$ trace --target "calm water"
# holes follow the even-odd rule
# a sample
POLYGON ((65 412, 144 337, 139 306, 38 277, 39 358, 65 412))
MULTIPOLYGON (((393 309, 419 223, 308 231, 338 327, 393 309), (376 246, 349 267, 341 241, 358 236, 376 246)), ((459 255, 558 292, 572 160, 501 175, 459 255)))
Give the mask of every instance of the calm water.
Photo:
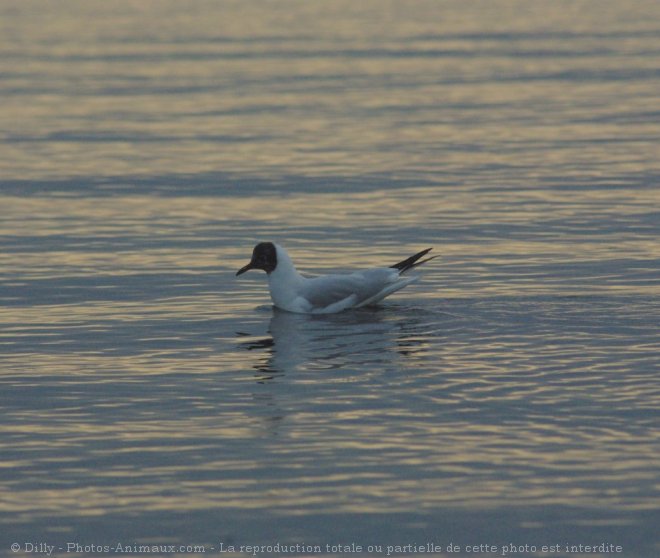
POLYGON ((540 556, 542 545, 561 545, 546 556, 580 556, 565 545, 623 546, 621 557, 660 556, 660 241, 660 6, 656 1, 316 2, 30 1, 0 3, 0 410, 0 555, 11 555, 10 544, 49 543, 64 557, 69 542, 83 545, 202 544, 211 555, 224 546, 289 544, 324 545, 361 545, 363 554, 386 555, 388 545, 457 545, 466 557, 469 545, 487 545, 529 547, 516 555, 540 556), (428 245, 442 256, 426 266, 423 280, 373 308, 319 318, 289 314, 271 308, 263 274, 234 277, 260 239, 282 242, 307 273, 393 263, 428 245))

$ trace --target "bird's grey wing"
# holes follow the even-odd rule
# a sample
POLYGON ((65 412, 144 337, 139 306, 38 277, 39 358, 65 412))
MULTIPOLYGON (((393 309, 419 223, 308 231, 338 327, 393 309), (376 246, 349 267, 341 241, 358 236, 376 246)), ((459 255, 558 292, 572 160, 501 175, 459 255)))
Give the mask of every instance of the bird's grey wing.
POLYGON ((329 275, 308 279, 304 288, 301 293, 314 309, 322 309, 341 302, 353 296, 350 306, 358 305, 362 302, 375 296, 389 284, 398 278, 398 272, 389 268, 378 268, 345 275, 329 275))

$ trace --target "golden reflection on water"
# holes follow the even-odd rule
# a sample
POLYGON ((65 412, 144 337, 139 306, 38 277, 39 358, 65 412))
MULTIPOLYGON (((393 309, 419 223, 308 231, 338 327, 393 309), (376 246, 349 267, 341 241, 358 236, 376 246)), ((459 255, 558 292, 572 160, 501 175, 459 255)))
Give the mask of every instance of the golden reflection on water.
POLYGON ((651 122, 636 122, 632 147, 615 140, 631 133, 617 116, 655 111, 658 91, 653 79, 616 79, 622 68, 633 67, 638 72, 654 72, 658 38, 649 35, 654 9, 624 11, 614 3, 581 13, 579 26, 571 10, 533 7, 529 18, 530 3, 500 1, 515 18, 495 17, 483 28, 484 6, 428 4, 420 12, 393 8, 401 16, 391 20, 378 5, 367 1, 369 16, 354 4, 338 3, 341 7, 315 6, 324 15, 308 13, 301 3, 285 17, 238 4, 205 4, 203 17, 191 18, 173 1, 162 10, 135 10, 132 3, 121 2, 90 11, 85 2, 70 2, 66 8, 39 13, 27 7, 5 15, 6 40, 0 43, 9 81, 4 101, 5 157, 12 163, 5 179, 46 180, 53 176, 81 177, 197 174, 219 170, 261 176, 292 173, 332 176, 398 173, 411 167, 437 172, 494 165, 518 165, 534 178, 552 175, 557 168, 574 173, 593 172, 602 140, 611 141, 608 169, 614 175, 640 171, 657 159, 656 132, 651 122), (614 49, 608 33, 627 34, 614 49), (594 71, 615 78, 592 81, 594 71), (530 141, 545 148, 525 149, 530 141))
MULTIPOLYGON (((615 506, 619 509, 650 509, 650 502, 634 498, 627 487, 632 482, 652 481, 654 474, 645 467, 652 456, 633 440, 624 466, 618 467, 610 460, 620 441, 617 434, 610 447, 597 428, 589 437, 576 440, 570 429, 531 437, 528 428, 460 426, 449 424, 395 434, 386 426, 362 426, 358 438, 353 428, 335 429, 319 422, 323 417, 307 415, 296 417, 288 426, 288 450, 279 449, 265 457, 267 463, 259 463, 242 454, 225 454, 215 457, 218 445, 230 440, 249 440, 255 436, 254 429, 244 424, 245 416, 222 414, 222 420, 209 418, 202 420, 153 420, 72 429, 72 423, 39 428, 39 433, 54 440, 49 453, 65 452, 57 467, 59 476, 69 477, 59 489, 40 488, 39 471, 59 461, 34 455, 28 462, 16 461, 11 465, 36 470, 33 482, 38 485, 14 490, 3 499, 2 511, 47 517, 64 509, 71 515, 103 514, 126 510, 201 510, 222 507, 241 509, 270 509, 276 513, 301 514, 319 508, 329 513, 371 513, 387 502, 388 511, 410 512, 442 506, 457 508, 499 509, 541 502, 547 506, 576 502, 588 506, 615 506), (89 472, 67 453, 67 449, 94 441, 108 440, 109 449, 91 450, 90 459, 117 462, 89 472), (288 460, 300 473, 272 479, 264 473, 267 466, 281 467, 288 460), (327 463, 332 455, 354 455, 350 463, 327 463), (320 427, 324 438, 310 441, 309 425, 320 427), (399 470, 415 470, 414 478, 393 480, 399 470), (177 487, 166 495, 162 493, 162 481, 169 478, 177 487), (152 452, 161 464, 138 465, 152 452), (83 472, 89 486, 79 486, 73 479, 83 472), (491 462, 491 469, 479 474, 478 463, 491 462), (576 446, 557 455, 550 447, 576 446), (203 463, 193 458, 201 452, 208 456, 203 463), (207 440, 206 448, 197 441, 186 444, 186 440, 207 440), (604 487, 617 485, 621 488, 604 491, 604 487), (200 475, 209 477, 205 480, 191 480, 200 475), (383 470, 383 458, 390 463, 383 470), (133 445, 122 451, 121 444, 133 445)), ((30 426, 10 428, 11 436, 33 435, 30 426)), ((336 424, 368 418, 349 414, 334 417, 336 424)))
MULTIPOLYGON (((436 533, 444 513, 492 510, 517 538, 532 524, 546 529, 568 510, 573 525, 631 526, 630 541, 656 509, 658 435, 653 413, 658 410, 657 265, 658 150, 657 5, 628 3, 422 2, 412 11, 408 3, 297 3, 291 11, 252 2, 202 2, 198 12, 176 1, 93 3, 73 0, 65 4, 0 5, 0 51, 3 67, 0 131, 4 157, 0 201, 0 379, 5 396, 0 425, 0 512, 31 531, 70 532, 85 518, 101 517, 112 534, 122 516, 149 527, 149 512, 224 514, 297 518, 294 539, 311 516, 420 514, 436 533), (425 268, 422 280, 374 310, 318 319, 272 311, 263 275, 233 276, 260 239, 284 243, 303 271, 318 273, 350 267, 387 265, 430 245, 440 257, 425 268)), ((158 525, 150 532, 180 540, 183 533, 158 525)), ((396 518, 378 531, 405 532, 396 518)))
POLYGON ((660 204, 658 189, 578 191, 574 192, 534 191, 466 192, 419 188, 402 191, 346 194, 299 194, 283 196, 170 197, 116 196, 100 200, 80 198, 28 198, 3 195, 0 200, 8 215, 0 226, 0 234, 10 238, 63 236, 63 241, 41 251, 17 249, 0 253, 0 265, 14 272, 14 282, 39 277, 53 278, 174 272, 191 276, 216 267, 218 271, 217 293, 225 292, 226 274, 238 268, 248 258, 253 244, 266 238, 286 245, 303 271, 320 272, 335 269, 388 265, 403 252, 431 246, 441 257, 424 276, 433 288, 431 296, 458 296, 467 284, 451 285, 452 272, 467 276, 479 290, 474 295, 525 291, 531 293, 555 292, 559 280, 564 293, 609 291, 658 294, 657 281, 633 282, 625 274, 597 271, 590 283, 579 279, 575 285, 560 272, 567 265, 593 266, 616 259, 639 262, 640 271, 660 256, 660 248, 650 223, 646 229, 636 221, 647 208, 660 204), (368 237, 389 227, 387 215, 396 215, 396 229, 424 230, 422 235, 375 244, 368 237), (523 267, 508 285, 494 277, 492 271, 518 265, 523 267), (332 230, 342 249, 317 239, 316 231, 332 230), (452 230, 473 230, 474 239, 455 235, 452 230), (197 246, 180 245, 189 237, 197 246))
MULTIPOLYGON (((292 394, 275 389, 269 397, 244 370, 256 360, 236 346, 215 352, 207 340, 183 358, 162 339, 158 347, 140 350, 140 338, 133 339, 131 355, 116 354, 110 341, 98 353, 70 352, 50 354, 43 344, 38 352, 18 353, 4 359, 6 380, 25 386, 64 382, 78 389, 91 389, 94 397, 73 394, 51 408, 26 408, 14 411, 0 427, 8 451, 18 443, 25 455, 6 464, 27 471, 0 509, 32 519, 60 512, 84 517, 128 510, 205 510, 220 507, 248 510, 271 509, 275 514, 300 515, 311 509, 334 513, 377 513, 385 501, 389 511, 412 512, 440 507, 498 509, 527 505, 564 505, 568 502, 642 511, 651 505, 626 488, 631 484, 651 482, 655 473, 647 467, 655 451, 647 432, 622 431, 620 425, 576 428, 570 420, 540 416, 541 423, 472 424, 459 416, 466 403, 516 405, 529 398, 564 406, 567 386, 577 398, 582 388, 596 401, 612 395, 607 388, 595 393, 593 379, 581 387, 586 378, 602 374, 593 364, 576 358, 583 346, 539 345, 532 339, 496 337, 471 348, 445 342, 443 347, 422 327, 409 347, 419 369, 411 368, 405 357, 393 360, 396 338, 409 336, 385 314, 380 321, 363 317, 316 319, 276 312, 268 329, 274 340, 271 369, 281 374, 292 394), (544 354, 554 362, 583 367, 581 377, 555 376, 540 367, 544 354), (416 400, 416 405, 383 409, 359 403, 403 394, 416 400), (315 361, 335 360, 334 375, 299 376, 315 361), (56 466, 63 486, 56 489, 39 487, 44 471, 56 466), (176 405, 181 415, 167 420, 154 404, 164 397, 176 405), (258 440, 272 440, 274 435, 287 439, 285 444, 266 444, 258 459, 251 452, 258 440), (294 467, 292 476, 270 477, 267 467, 294 467), (156 388, 168 384, 186 398, 182 403, 156 388), (437 421, 438 405, 456 409, 456 416, 437 421), (75 448, 101 466, 88 470, 75 448), (379 366, 396 368, 396 377, 383 378, 379 366), (184 386, 203 382, 203 392, 188 393, 184 386), (177 488, 162 494, 163 479, 171 479, 177 488), (447 384, 430 388, 424 376, 447 384), (375 368, 368 367, 356 358, 370 358, 375 368), (87 486, 78 486, 79 474, 85 475, 87 486), (349 382, 351 395, 337 389, 349 382), (611 462, 624 449, 625 461, 611 462), (400 477, 405 470, 415 471, 409 479, 400 477), (234 440, 247 450, 225 445, 234 440), (361 330, 361 340, 347 341, 361 330), (126 385, 116 396, 113 387, 126 385)), ((156 301, 153 306, 123 303, 27 308, 20 330, 27 332, 41 324, 100 323, 113 330, 112 322, 157 319, 184 323, 183 318, 210 317, 209 301, 156 301)), ((641 382, 637 382, 611 402, 618 407, 627 397, 639 402, 641 382)), ((19 317, 4 313, 5 324, 19 317)), ((605 359, 617 350, 603 348, 605 359)))

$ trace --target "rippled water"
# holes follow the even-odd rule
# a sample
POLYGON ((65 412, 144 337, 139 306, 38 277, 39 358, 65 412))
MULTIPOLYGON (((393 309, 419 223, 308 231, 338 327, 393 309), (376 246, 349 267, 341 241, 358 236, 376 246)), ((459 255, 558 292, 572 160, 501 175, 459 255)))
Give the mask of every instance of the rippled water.
POLYGON ((67 544, 204 544, 208 554, 233 544, 357 544, 379 555, 377 545, 456 544, 466 556, 468 545, 508 545, 558 548, 551 556, 577 556, 564 545, 619 544, 628 558, 659 554, 660 371, 660 9, 655 1, 342 2, 39 2, 31 0, 0 4, 0 139, 2 150, 0 185, 0 407, 0 554, 11 554, 9 545, 46 542, 66 556, 67 544), (264 274, 234 275, 260 239, 284 243, 301 269, 314 273, 393 263, 429 245, 441 257, 426 265, 423 280, 370 309, 313 317, 277 311, 270 306, 264 274))

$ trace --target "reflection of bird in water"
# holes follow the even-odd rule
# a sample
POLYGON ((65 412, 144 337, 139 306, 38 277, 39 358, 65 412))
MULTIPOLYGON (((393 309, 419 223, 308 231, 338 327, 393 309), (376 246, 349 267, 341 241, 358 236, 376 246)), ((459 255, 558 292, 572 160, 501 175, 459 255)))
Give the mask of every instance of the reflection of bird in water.
POLYGON ((310 315, 293 313, 274 308, 269 327, 270 337, 246 341, 241 344, 246 350, 263 352, 265 357, 252 367, 259 371, 259 380, 264 381, 296 371, 313 370, 328 370, 365 365, 369 368, 391 366, 393 359, 412 355, 424 345, 424 326, 416 309, 415 319, 394 314, 388 310, 366 309, 329 315, 310 315))
POLYGON ((367 387, 388 380, 387 369, 396 376, 409 365, 396 362, 404 358, 411 358, 427 345, 428 327, 423 310, 416 308, 403 311, 399 306, 394 312, 389 309, 364 309, 329 315, 315 315, 297 314, 273 308, 268 330, 270 337, 244 339, 240 346, 259 358, 252 359, 252 374, 256 383, 253 397, 258 406, 257 423, 264 434, 270 436, 277 435, 290 412, 291 399, 309 396, 310 385, 320 385, 319 389, 327 395, 337 389, 333 384, 359 380, 367 387))
POLYGON ((336 274, 308 278, 298 273, 286 251, 279 245, 269 242, 262 242, 255 246, 250 262, 238 271, 237 276, 251 269, 262 269, 268 274, 269 288, 272 300, 276 307, 292 312, 306 314, 327 314, 336 313, 351 308, 359 308, 374 304, 418 279, 418 276, 403 276, 409 271, 434 258, 420 259, 431 251, 431 247, 389 267, 374 268, 347 274, 336 274))

